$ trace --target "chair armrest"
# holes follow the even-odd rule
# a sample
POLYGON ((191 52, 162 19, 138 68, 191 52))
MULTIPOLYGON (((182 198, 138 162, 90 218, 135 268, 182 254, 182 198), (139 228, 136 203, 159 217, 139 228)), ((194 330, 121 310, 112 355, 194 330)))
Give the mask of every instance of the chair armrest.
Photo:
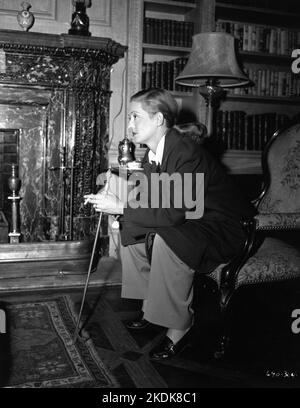
POLYGON ((256 230, 283 230, 296 229, 300 229, 300 213, 274 213, 270 214, 260 213, 254 217, 256 221, 256 230))
POLYGON ((220 287, 221 297, 220 301, 222 307, 226 307, 234 291, 237 278, 239 272, 242 267, 251 255, 256 248, 259 242, 259 238, 257 234, 256 221, 255 217, 242 222, 243 227, 246 232, 246 238, 242 249, 239 254, 235 257, 227 264, 222 268, 220 278, 220 287))
POLYGON ((244 221, 243 225, 246 231, 247 237, 242 251, 230 262, 221 270, 220 279, 221 305, 222 306, 226 307, 235 289, 236 284, 239 272, 248 259, 254 254, 263 241, 263 234, 259 232, 278 230, 285 230, 300 229, 300 213, 285 213, 265 214, 261 213, 256 215, 252 219, 244 221))

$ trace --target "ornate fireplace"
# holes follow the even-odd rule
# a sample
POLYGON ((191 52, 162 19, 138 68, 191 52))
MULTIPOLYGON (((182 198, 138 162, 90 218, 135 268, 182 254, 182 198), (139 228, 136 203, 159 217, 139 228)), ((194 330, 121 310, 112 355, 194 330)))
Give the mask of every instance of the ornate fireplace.
MULTIPOLYGON (((87 260, 93 242, 98 218, 91 207, 83 205, 83 195, 95 191, 97 175, 107 168, 107 151, 110 90, 110 68, 124 55, 125 47, 107 38, 73 36, 65 34, 55 35, 36 33, 21 33, 17 31, 0 30, 0 157, 1 161, 0 168, 0 209, 11 226, 11 204, 7 198, 11 193, 7 185, 11 172, 11 165, 14 164, 21 183, 19 194, 21 198, 19 208, 21 237, 19 244, 9 244, 1 233, 0 270, 5 264, 11 265, 13 261, 32 262, 39 259, 39 253, 43 253, 43 259, 48 258, 47 246, 55 259, 55 247, 61 259, 73 260, 79 257, 81 252, 87 260)), ((102 251, 104 251, 107 221, 104 217, 102 225, 102 251)))

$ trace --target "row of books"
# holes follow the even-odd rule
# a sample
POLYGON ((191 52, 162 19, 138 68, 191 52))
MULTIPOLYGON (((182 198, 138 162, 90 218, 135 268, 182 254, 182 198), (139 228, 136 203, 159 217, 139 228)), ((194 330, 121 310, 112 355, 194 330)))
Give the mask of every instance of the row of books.
POLYGON ((191 22, 163 19, 147 18, 147 16, 144 20, 144 25, 143 40, 145 43, 175 46, 182 47, 191 47, 192 43, 192 37, 194 33, 194 24, 191 22))
POLYGON ((180 73, 183 69, 187 62, 188 58, 184 57, 180 57, 182 58, 177 58, 170 61, 156 61, 152 63, 144 63, 142 69, 142 88, 158 87, 166 89, 172 91, 187 92, 192 91, 190 87, 183 86, 176 83, 175 79, 180 73))
POLYGON ((250 79, 253 81, 254 85, 247 88, 236 88, 230 91, 232 93, 236 95, 249 95, 258 96, 281 97, 291 97, 300 96, 300 78, 289 71, 279 71, 267 69, 260 69, 248 67, 245 71, 250 79))
POLYGON ((214 136, 222 145, 224 149, 259 151, 263 149, 274 133, 276 131, 287 124, 290 120, 287 115, 275 113, 255 114, 249 115, 242 111, 225 111, 219 110, 215 116, 214 121, 214 136))
POLYGON ((263 26, 249 24, 229 22, 229 21, 218 20, 216 23, 216 31, 221 32, 226 32, 232 34, 237 39, 239 50, 257 52, 268 53, 278 55, 290 55, 292 50, 300 45, 300 32, 289 30, 282 28, 274 28, 263 26))
MULTIPOLYGON (((253 86, 242 88, 236 88, 227 90, 229 94, 238 95, 265 96, 270 97, 296 97, 300 96, 300 78, 297 77, 290 72, 282 71, 255 69, 249 67, 246 71, 247 75, 253 82, 253 86)), ((185 66, 188 60, 186 57, 182 57, 169 61, 155 61, 152 63, 144 63, 142 69, 142 88, 157 87, 164 88, 171 91, 190 92, 192 88, 177 84, 175 80, 185 66)))

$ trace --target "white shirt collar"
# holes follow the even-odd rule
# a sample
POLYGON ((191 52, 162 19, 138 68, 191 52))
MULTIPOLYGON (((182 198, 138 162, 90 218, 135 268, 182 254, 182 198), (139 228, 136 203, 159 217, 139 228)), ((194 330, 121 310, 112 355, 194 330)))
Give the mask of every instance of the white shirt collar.
POLYGON ((164 151, 165 139, 165 134, 158 143, 156 153, 154 153, 150 150, 149 149, 148 155, 148 159, 150 163, 153 161, 155 161, 157 165, 160 164, 161 164, 163 156, 164 151))

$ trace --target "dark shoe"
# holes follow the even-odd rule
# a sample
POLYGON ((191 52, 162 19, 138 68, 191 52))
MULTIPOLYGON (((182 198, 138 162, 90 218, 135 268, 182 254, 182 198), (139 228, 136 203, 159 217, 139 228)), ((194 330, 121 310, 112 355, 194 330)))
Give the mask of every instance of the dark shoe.
POLYGON ((150 351, 149 355, 150 359, 155 360, 161 360, 170 358, 181 352, 189 343, 190 337, 190 332, 187 332, 178 342, 174 344, 172 340, 168 337, 166 335, 160 344, 159 344, 150 351))
POLYGON ((146 328, 150 325, 150 322, 149 322, 143 318, 143 313, 141 313, 139 318, 135 319, 137 320, 130 321, 126 323, 126 327, 131 330, 142 330, 146 328))

